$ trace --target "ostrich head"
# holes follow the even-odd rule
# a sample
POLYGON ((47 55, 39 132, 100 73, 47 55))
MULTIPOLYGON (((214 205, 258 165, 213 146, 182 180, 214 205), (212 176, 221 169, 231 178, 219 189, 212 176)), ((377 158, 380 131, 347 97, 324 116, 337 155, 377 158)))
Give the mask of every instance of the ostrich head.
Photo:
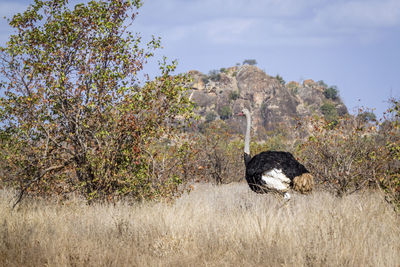
POLYGON ((250 111, 246 108, 243 108, 242 111, 237 114, 239 116, 243 116, 250 117, 251 115, 250 111))

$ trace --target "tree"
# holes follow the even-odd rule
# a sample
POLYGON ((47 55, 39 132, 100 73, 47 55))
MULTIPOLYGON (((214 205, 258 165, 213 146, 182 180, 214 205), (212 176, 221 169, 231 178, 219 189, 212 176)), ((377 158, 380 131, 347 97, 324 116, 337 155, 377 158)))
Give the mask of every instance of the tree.
POLYGON ((332 86, 330 87, 325 89, 324 91, 324 95, 327 99, 331 99, 334 100, 338 99, 339 96, 337 95, 339 94, 338 90, 336 86, 332 86))
POLYGON ((281 85, 285 85, 286 83, 282 76, 281 77, 278 73, 275 78, 278 80, 281 85))
POLYGON ((243 61, 243 65, 247 64, 250 65, 257 65, 257 61, 254 59, 247 59, 243 61))
POLYGON ((328 88, 328 85, 322 80, 320 80, 317 82, 319 86, 321 86, 325 88, 328 88))
POLYGON ((160 45, 160 39, 154 37, 142 47, 140 36, 132 34, 128 29, 142 4, 140 0, 93 0, 71 8, 66 0, 35 0, 25 12, 16 14, 8 23, 15 31, 5 47, 0 48, 1 71, 4 77, 1 90, 5 93, 0 102, 2 127, 13 139, 13 153, 8 153, 5 159, 13 171, 13 183, 20 187, 20 196, 29 191, 39 194, 78 190, 89 200, 130 194, 138 198, 156 191, 149 176, 146 158, 148 147, 152 140, 169 134, 190 115, 191 105, 184 86, 188 81, 187 75, 172 76, 176 63, 168 64, 165 58, 160 64, 161 74, 153 80, 142 79, 141 86, 136 85, 141 81, 139 75, 146 61, 160 45))
POLYGON ((208 75, 209 79, 213 81, 218 82, 220 79, 221 78, 220 71, 216 70, 211 70, 208 75))

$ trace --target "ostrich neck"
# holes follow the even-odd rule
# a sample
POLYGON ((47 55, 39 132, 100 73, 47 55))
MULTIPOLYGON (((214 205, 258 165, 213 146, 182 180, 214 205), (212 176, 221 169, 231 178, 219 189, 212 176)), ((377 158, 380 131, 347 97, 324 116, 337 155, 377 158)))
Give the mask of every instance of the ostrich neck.
POLYGON ((246 126, 245 140, 244 153, 250 155, 250 138, 251 122, 251 118, 250 114, 246 114, 247 125, 246 126))

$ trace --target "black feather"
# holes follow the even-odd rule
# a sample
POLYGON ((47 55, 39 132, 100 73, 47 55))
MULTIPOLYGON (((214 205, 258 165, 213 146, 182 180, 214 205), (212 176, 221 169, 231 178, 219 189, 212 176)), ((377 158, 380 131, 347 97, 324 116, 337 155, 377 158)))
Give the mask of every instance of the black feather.
POLYGON ((282 171, 291 181, 296 177, 309 172, 305 167, 294 158, 292 154, 288 152, 278 151, 266 151, 256 155, 252 159, 246 152, 244 156, 246 168, 246 179, 249 185, 252 190, 258 193, 262 193, 266 192, 262 188, 264 183, 262 180, 262 174, 267 171, 270 171, 274 169, 278 169, 282 171))

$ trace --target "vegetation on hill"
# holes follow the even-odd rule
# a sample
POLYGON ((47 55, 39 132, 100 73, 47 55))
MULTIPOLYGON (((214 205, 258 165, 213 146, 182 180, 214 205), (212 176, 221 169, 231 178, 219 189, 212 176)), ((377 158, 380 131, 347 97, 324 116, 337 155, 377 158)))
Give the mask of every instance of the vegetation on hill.
POLYGON ((245 106, 252 111, 254 122, 253 127, 257 136, 264 131, 274 131, 280 128, 286 128, 287 132, 296 124, 296 118, 306 118, 314 115, 323 116, 332 121, 340 117, 348 114, 347 108, 341 100, 336 86, 329 86, 321 81, 317 83, 310 79, 306 80, 302 84, 292 81, 288 83, 279 75, 272 77, 254 65, 244 64, 244 65, 210 71, 207 75, 194 71, 189 72, 193 77, 192 89, 193 101, 198 104, 196 110, 202 121, 207 121, 206 117, 211 111, 220 114, 219 119, 225 120, 232 128, 238 123, 238 118, 221 113, 222 109, 227 112, 228 108, 235 114, 245 106))
POLYGON ((339 115, 334 105, 335 104, 329 103, 331 102, 326 102, 320 107, 321 111, 324 116, 325 119, 332 122, 333 121, 337 120, 339 115))
POLYGON ((247 59, 243 61, 243 65, 247 64, 250 65, 257 65, 257 61, 254 59, 247 59))

